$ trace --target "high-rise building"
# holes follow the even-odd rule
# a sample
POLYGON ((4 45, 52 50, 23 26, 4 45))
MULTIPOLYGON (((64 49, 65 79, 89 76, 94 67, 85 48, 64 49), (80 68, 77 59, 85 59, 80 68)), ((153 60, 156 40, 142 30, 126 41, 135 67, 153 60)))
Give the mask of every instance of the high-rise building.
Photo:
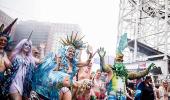
POLYGON ((49 50, 54 51, 55 51, 59 49, 60 46, 61 48, 61 43, 59 42, 61 38, 66 37, 66 35, 71 35, 72 32, 77 33, 81 33, 81 29, 80 29, 79 25, 73 24, 66 24, 56 23, 58 24, 53 24, 51 25, 51 29, 49 33, 50 34, 48 38, 47 46, 46 51, 51 51, 49 50))
POLYGON ((54 23, 39 22, 35 21, 23 21, 18 24, 16 28, 16 32, 14 38, 17 42, 15 43, 18 43, 21 39, 26 38, 28 38, 32 30, 33 32, 31 39, 32 41, 34 46, 39 46, 40 43, 45 42, 46 42, 47 45, 46 46, 45 53, 49 53, 47 52, 58 50, 58 47, 60 47, 59 39, 62 37, 66 36, 67 34, 71 34, 72 32, 72 31, 80 33, 81 31, 78 25, 74 24, 70 24, 54 23))
POLYGON ((15 34, 14 39, 14 40, 18 42, 15 43, 17 43, 21 40, 25 38, 28 38, 31 32, 33 31, 31 38, 32 41, 34 46, 39 46, 40 43, 45 42, 46 42, 48 38, 48 34, 50 29, 50 24, 46 23, 39 22, 35 21, 22 21, 24 22, 19 22, 17 25, 15 34))
POLYGON ((128 48, 129 50, 127 51, 129 63, 138 63, 141 61, 152 61, 159 62, 156 60, 160 60, 164 62, 157 65, 155 66, 161 66, 162 70, 164 71, 163 74, 169 74, 170 70, 170 38, 169 40, 170 34, 170 0, 120 0, 119 22, 118 25, 118 37, 119 39, 122 34, 127 33, 128 39, 128 48))

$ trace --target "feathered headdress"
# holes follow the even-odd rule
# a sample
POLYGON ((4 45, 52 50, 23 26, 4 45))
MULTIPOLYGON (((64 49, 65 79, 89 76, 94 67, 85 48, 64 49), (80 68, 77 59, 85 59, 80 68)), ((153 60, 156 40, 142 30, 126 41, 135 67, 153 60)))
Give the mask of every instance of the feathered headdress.
POLYGON ((60 71, 53 71, 49 73, 50 83, 51 81, 50 85, 58 88, 59 89, 61 89, 63 86, 63 82, 64 80, 67 76, 70 77, 68 74, 60 71))
POLYGON ((60 42, 65 46, 69 46, 70 45, 75 47, 75 49, 79 49, 84 48, 86 43, 85 43, 81 40, 85 37, 83 35, 81 38, 80 34, 77 33, 75 34, 72 32, 71 36, 66 35, 68 36, 64 39, 62 39, 62 37, 60 42))
POLYGON ((10 37, 10 33, 13 25, 14 25, 18 18, 16 18, 11 24, 4 29, 2 28, 4 28, 4 24, 1 25, 0 30, 0 36, 4 36, 8 38, 10 37))
POLYGON ((123 50, 127 47, 127 33, 124 33, 120 38, 118 48, 117 46, 116 56, 116 60, 119 61, 123 61, 123 52, 122 54, 123 50))
POLYGON ((6 37, 8 42, 5 48, 5 50, 9 51, 10 50, 12 45, 13 45, 13 42, 11 38, 9 37, 11 36, 10 33, 13 25, 14 25, 18 18, 15 19, 15 20, 4 29, 4 25, 3 23, 0 27, 0 36, 2 36, 6 37))

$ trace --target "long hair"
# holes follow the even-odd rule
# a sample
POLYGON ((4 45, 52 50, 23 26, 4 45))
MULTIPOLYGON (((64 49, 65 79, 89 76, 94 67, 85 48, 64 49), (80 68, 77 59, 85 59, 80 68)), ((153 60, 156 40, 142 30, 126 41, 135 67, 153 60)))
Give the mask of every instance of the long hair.
POLYGON ((24 66, 27 66, 25 78, 24 76, 23 88, 24 86, 23 92, 23 96, 28 96, 30 92, 33 73, 34 71, 35 63, 33 59, 31 50, 32 46, 32 42, 31 41, 27 41, 27 39, 24 39, 20 41, 17 45, 13 51, 11 55, 11 59, 10 57, 12 63, 11 72, 8 77, 4 84, 5 84, 4 87, 3 92, 4 90, 3 94, 5 94, 9 93, 10 86, 13 80, 16 76, 17 72, 18 72, 20 67, 23 67, 23 63, 24 64, 25 64, 24 66), (26 42, 29 42, 31 46, 30 47, 30 51, 29 51, 27 56, 26 54, 26 59, 22 58, 21 54, 23 46, 26 42), (25 60, 22 60, 23 59, 25 60))
MULTIPOLYGON (((67 54, 68 50, 68 49, 73 47, 74 48, 73 46, 64 46, 66 47, 62 48, 63 49, 59 51, 61 55, 62 59, 61 57, 61 63, 65 65, 66 68, 68 68, 68 62, 66 54, 67 54)), ((71 79, 76 75, 77 71, 77 67, 76 64, 77 66, 77 61, 75 55, 71 61, 73 70, 72 68, 72 72, 73 71, 70 77, 71 79)))
POLYGON ((29 39, 29 41, 26 39, 22 39, 16 46, 13 51, 11 55, 11 60, 13 60, 16 56, 22 52, 23 45, 27 42, 31 43, 30 44, 30 51, 29 51, 27 56, 28 60, 32 62, 33 64, 34 60, 33 62, 32 49, 32 43, 29 39))

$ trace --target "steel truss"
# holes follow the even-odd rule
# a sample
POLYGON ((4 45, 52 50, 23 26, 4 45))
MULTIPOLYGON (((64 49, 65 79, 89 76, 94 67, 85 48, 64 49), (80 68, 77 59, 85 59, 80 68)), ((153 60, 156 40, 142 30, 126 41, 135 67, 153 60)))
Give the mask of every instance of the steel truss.
POLYGON ((128 39, 130 39, 130 41, 134 41, 134 46, 132 51, 132 47, 128 52, 129 52, 133 53, 131 59, 132 58, 130 62, 134 62, 142 60, 146 60, 149 58, 160 56, 164 56, 165 61, 170 54, 170 38, 169 40, 170 34, 170 0, 120 0, 120 7, 119 16, 118 35, 118 39, 122 33, 128 33, 128 39), (143 55, 138 52, 137 42, 140 42, 150 47, 163 53, 164 54, 159 55, 155 55, 149 56, 143 55))

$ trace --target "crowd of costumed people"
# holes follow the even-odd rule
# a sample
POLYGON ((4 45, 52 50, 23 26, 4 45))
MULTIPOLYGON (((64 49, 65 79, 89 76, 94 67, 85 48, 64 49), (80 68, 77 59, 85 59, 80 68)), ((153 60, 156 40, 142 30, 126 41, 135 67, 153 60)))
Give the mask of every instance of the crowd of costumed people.
POLYGON ((31 36, 35 33, 31 32, 28 36, 28 38, 23 39, 15 46, 11 36, 10 32, 17 19, 12 22, 5 28, 3 23, 0 27, 0 88, 0 98, 3 100, 168 100, 168 94, 170 90, 167 80, 162 80, 162 84, 157 88, 155 88, 152 77, 148 75, 151 70, 156 67, 154 63, 152 63, 145 69, 139 72, 129 71, 127 70, 125 65, 123 62, 123 52, 127 45, 127 33, 123 34, 120 38, 118 46, 116 50, 116 56, 114 60, 114 64, 112 65, 105 63, 106 50, 102 47, 98 48, 94 53, 92 46, 83 41, 84 35, 72 32, 72 34, 62 38, 59 43, 62 45, 56 52, 50 52, 46 56, 44 52, 45 46, 44 42, 40 44, 40 48, 38 49, 32 45, 31 36), (92 72, 93 66, 93 57, 98 54, 100 61, 100 68, 96 72, 92 72), (144 79, 139 84, 133 85, 135 84, 129 85, 128 80, 135 80, 144 79), (86 50, 87 55, 88 55, 87 59, 82 59, 82 50, 86 50))

